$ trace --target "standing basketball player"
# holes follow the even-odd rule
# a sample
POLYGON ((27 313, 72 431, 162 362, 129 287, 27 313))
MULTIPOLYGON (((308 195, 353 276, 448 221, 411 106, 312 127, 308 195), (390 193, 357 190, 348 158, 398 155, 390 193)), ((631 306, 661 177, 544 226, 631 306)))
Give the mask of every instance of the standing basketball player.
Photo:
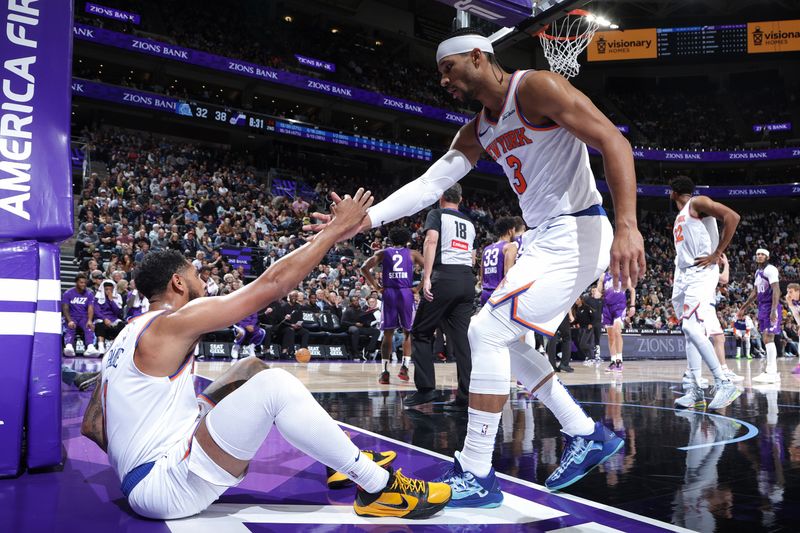
POLYGON ((758 309, 758 327, 764 343, 766 352, 766 365, 764 370, 760 375, 753 378, 753 382, 762 383, 777 383, 780 379, 777 367, 777 349, 774 342, 774 336, 781 332, 782 308, 780 301, 779 273, 777 268, 769 263, 769 251, 760 247, 756 252, 756 261, 758 268, 755 275, 754 289, 737 314, 737 319, 741 320, 752 303, 757 299, 758 309))
POLYGON ((383 333, 381 352, 384 367, 379 379, 380 384, 389 384, 389 377, 388 365, 391 359, 394 333, 397 328, 402 328, 404 334, 402 363, 398 376, 402 381, 409 381, 408 367, 411 360, 411 341, 410 332, 413 322, 414 313, 413 274, 415 265, 423 266, 423 257, 419 252, 405 247, 411 238, 407 229, 395 228, 388 235, 393 246, 377 252, 363 264, 361 271, 370 287, 382 293, 381 329, 383 333), (380 285, 375 279, 372 273, 372 268, 380 263, 382 268, 380 285))
MULTIPOLYGON (((473 30, 461 30, 440 44, 436 58, 442 87, 460 101, 480 100, 484 110, 458 131, 448 152, 419 177, 371 208, 360 230, 380 226, 423 209, 473 168, 484 150, 501 165, 518 199, 528 231, 523 235, 521 255, 487 303, 470 322, 469 339, 473 357, 467 438, 447 479, 454 491, 451 505, 466 507, 499 507, 503 498, 490 461, 503 405, 507 401, 511 372, 558 418, 566 439, 560 465, 544 483, 553 491, 571 485, 621 449, 623 441, 610 430, 590 419, 559 381, 546 357, 518 339, 530 331, 551 335, 581 292, 610 266, 612 274, 624 286, 635 285, 645 268, 643 240, 637 227, 635 175, 631 145, 589 99, 559 75, 544 71, 506 72, 495 59, 491 42, 473 30), (589 162, 587 143, 601 152, 616 212, 616 235, 604 213, 589 162)), ((309 229, 324 227, 325 215, 315 214, 323 223, 309 229)))
POLYGON ((482 291, 480 297, 480 306, 484 305, 505 276, 516 260, 519 244, 516 239, 524 233, 524 225, 519 225, 515 217, 502 217, 495 223, 495 233, 500 236, 498 241, 485 247, 481 259, 481 277, 482 291))
MULTIPOLYGON (((233 381, 204 395, 205 417, 198 407, 193 382, 193 348, 202 334, 230 326, 287 294, 318 264, 333 245, 357 228, 371 202, 371 194, 359 189, 354 198, 333 196, 335 217, 331 225, 314 240, 278 261, 253 282, 227 296, 203 297, 205 286, 192 264, 176 251, 151 252, 145 258, 136 275, 137 288, 151 301, 150 311, 128 324, 103 360, 102 380, 91 400, 83 419, 82 432, 108 453, 109 461, 122 482, 121 489, 135 513, 157 519, 176 519, 202 512, 229 487, 237 485, 274 424, 289 443, 321 462, 341 472, 360 485, 353 508, 358 515, 425 518, 443 507, 450 498, 450 486, 408 479, 399 472, 385 470, 371 460, 377 456, 360 452, 297 378, 282 369, 268 369, 240 377, 244 384, 233 381)), ((241 368, 264 367, 253 357, 241 368)))
POLYGON ((631 286, 627 287, 630 293, 629 300, 625 291, 620 284, 615 285, 613 277, 610 272, 606 272, 604 276, 598 280, 596 288, 603 298, 602 317, 602 323, 606 328, 609 349, 610 363, 606 370, 607 373, 623 371, 623 345, 622 328, 624 319, 632 317, 635 311, 635 289, 631 286))
POLYGON ((686 394, 674 402, 679 407, 705 408, 706 404, 699 380, 702 361, 706 363, 715 378, 715 394, 708 409, 721 409, 733 402, 741 393, 725 374, 719 362, 713 345, 707 337, 721 330, 713 303, 719 276, 718 262, 734 235, 740 216, 733 210, 705 196, 692 196, 696 187, 690 178, 680 175, 670 182, 671 192, 670 199, 675 202, 679 210, 673 231, 676 254, 672 304, 677 317, 682 323, 688 362, 688 384, 686 394), (722 220, 724 232, 720 238, 716 220, 722 220))

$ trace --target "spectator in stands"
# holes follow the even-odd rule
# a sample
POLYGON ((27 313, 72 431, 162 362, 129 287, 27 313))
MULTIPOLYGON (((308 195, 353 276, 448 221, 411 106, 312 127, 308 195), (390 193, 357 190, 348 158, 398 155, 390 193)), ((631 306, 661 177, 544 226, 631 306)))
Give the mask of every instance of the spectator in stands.
POLYGON ((206 284, 206 296, 216 296, 219 291, 219 286, 211 276, 211 271, 212 269, 208 266, 202 266, 199 271, 200 277, 206 284))
POLYGON ((79 232, 76 238, 76 242, 74 252, 75 258, 82 258, 84 250, 93 251, 95 247, 99 244, 99 236, 95 231, 95 227, 93 223, 87 223, 84 230, 79 232))
POLYGON ((97 351, 104 354, 106 350, 105 339, 112 340, 121 332, 125 325, 122 308, 123 305, 121 297, 116 293, 116 284, 111 280, 104 280, 99 293, 95 295, 94 308, 94 318, 95 330, 97 338, 97 351))
POLYGON ((275 327, 277 334, 281 340, 281 359, 288 359, 294 352, 294 347, 296 343, 301 348, 308 348, 310 332, 302 326, 303 320, 303 310, 298 302, 300 291, 293 291, 289 293, 286 301, 271 314, 277 317, 281 317, 275 327))
POLYGON ((377 355, 377 342, 380 335, 380 330, 373 326, 375 320, 374 315, 375 309, 362 309, 359 297, 354 295, 350 297, 350 305, 344 310, 341 321, 342 326, 346 327, 350 338, 351 355, 356 356, 360 356, 364 361, 368 358, 375 359, 377 355), (361 337, 364 336, 368 338, 366 345, 366 353, 364 353, 361 347, 361 337))

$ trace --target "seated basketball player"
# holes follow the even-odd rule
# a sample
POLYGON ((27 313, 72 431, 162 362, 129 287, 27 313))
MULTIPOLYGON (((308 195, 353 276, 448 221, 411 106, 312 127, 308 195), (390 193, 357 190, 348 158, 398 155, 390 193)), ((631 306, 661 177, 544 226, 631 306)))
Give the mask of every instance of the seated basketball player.
MULTIPOLYGON (((277 262, 255 281, 228 295, 213 298, 203 297, 205 287, 194 266, 174 250, 148 253, 135 277, 138 289, 150 302, 150 311, 130 322, 112 345, 103 361, 101 382, 84 414, 82 432, 108 453, 110 463, 123 483, 121 488, 134 512, 155 519, 176 519, 200 513, 228 488, 237 485, 274 424, 289 443, 326 465, 341 472, 360 485, 353 508, 360 516, 428 517, 444 507, 452 497, 449 485, 407 478, 398 470, 384 469, 357 448, 298 380, 283 369, 265 369, 253 358, 240 364, 239 375, 229 375, 209 388, 199 410, 193 389, 193 348, 202 334, 225 328, 277 300, 297 286, 335 243, 354 235, 372 201, 371 193, 359 189, 354 198, 333 196, 335 221, 312 241, 277 262)), ((379 453, 374 459, 386 459, 379 453)))

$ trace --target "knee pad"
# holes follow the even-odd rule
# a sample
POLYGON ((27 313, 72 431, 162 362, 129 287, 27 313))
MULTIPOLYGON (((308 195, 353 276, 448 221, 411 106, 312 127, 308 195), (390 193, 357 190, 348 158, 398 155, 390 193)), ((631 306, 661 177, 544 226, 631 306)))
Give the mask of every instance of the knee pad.
POLYGON ((694 315, 683 319, 682 324, 682 328, 684 335, 697 344, 701 339, 706 338, 706 334, 704 326, 700 323, 694 315))
POLYGON ((472 366, 469 393, 496 395, 504 395, 509 394, 511 369, 508 345, 498 334, 498 330, 504 330, 503 326, 485 309, 472 319, 468 331, 468 335, 472 357, 472 366))
POLYGON ((535 349, 527 343, 518 342, 513 344, 509 347, 511 364, 511 370, 516 379, 523 383, 527 390, 534 392, 543 385, 554 372, 546 356, 535 349))

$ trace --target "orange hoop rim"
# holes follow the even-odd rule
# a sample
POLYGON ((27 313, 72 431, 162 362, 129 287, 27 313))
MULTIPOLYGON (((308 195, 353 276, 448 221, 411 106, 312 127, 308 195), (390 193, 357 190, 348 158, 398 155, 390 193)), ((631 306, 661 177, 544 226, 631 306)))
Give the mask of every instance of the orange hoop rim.
MULTIPOLYGON (((533 35, 552 41, 575 41, 586 37, 595 32, 586 32, 580 35, 563 37, 550 35, 545 32, 550 28, 550 24, 547 24, 540 30, 533 35)), ((567 12, 566 16, 574 15, 575 16, 587 17, 591 15, 591 13, 582 9, 575 9, 567 12)))

